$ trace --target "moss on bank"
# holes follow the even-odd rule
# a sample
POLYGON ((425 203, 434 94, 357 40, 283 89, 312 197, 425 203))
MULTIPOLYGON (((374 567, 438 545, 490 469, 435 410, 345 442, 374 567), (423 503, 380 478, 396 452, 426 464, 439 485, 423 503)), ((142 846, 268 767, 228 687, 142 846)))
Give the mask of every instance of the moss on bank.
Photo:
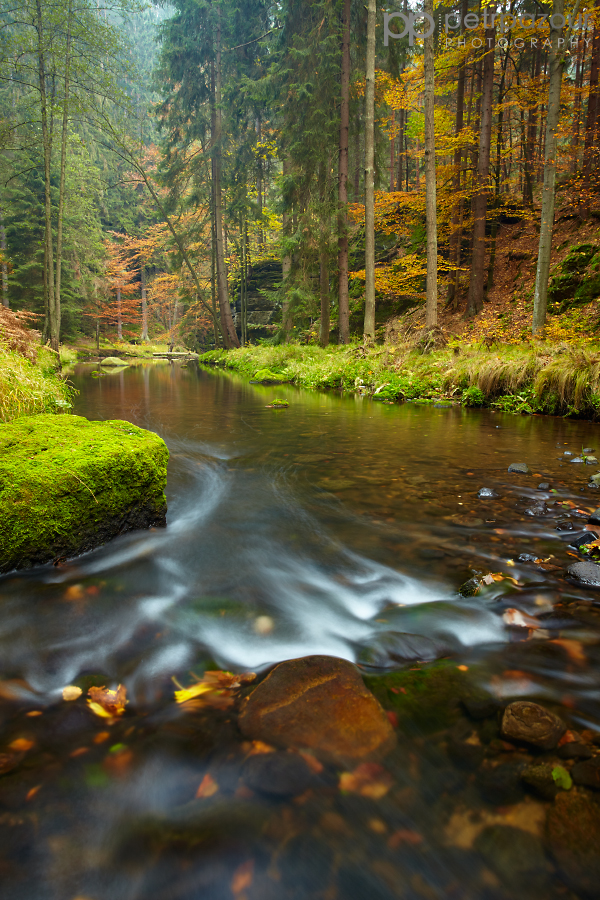
POLYGON ((500 349, 487 349, 470 345, 458 345, 429 353, 388 345, 367 349, 360 345, 334 346, 326 348, 293 344, 274 346, 265 344, 228 351, 214 350, 200 356, 200 363, 231 369, 250 379, 265 368, 274 376, 308 389, 332 389, 365 394, 383 402, 400 402, 404 400, 453 401, 469 406, 487 406, 504 411, 528 414, 543 413, 597 418, 600 414, 600 350, 544 345, 507 346, 500 349))
POLYGON ((66 383, 55 374, 56 364, 56 356, 43 348, 39 348, 39 357, 37 365, 18 352, 0 346, 0 422, 6 422, 20 416, 42 413, 61 412, 71 407, 70 399, 72 391, 66 383))
POLYGON ((123 421, 92 422, 77 416, 38 415, 19 419, 0 428, 0 571, 23 568, 64 557, 73 556, 97 546, 126 531, 165 524, 166 510, 165 486, 168 451, 163 441, 156 435, 123 421))

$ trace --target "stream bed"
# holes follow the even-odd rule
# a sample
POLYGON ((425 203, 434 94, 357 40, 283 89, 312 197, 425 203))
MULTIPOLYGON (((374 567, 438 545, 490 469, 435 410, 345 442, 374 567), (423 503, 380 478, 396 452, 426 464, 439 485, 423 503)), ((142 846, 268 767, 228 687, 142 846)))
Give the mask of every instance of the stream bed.
POLYGON ((587 484, 599 467, 571 461, 600 448, 598 424, 411 403, 387 405, 360 398, 249 384, 238 377, 165 361, 100 374, 95 366, 77 366, 72 378, 79 392, 73 412, 95 419, 125 419, 163 436, 170 450, 167 529, 131 533, 71 562, 3 576, 0 583, 0 891, 1 900, 310 900, 581 898, 600 895, 600 855, 568 849, 563 832, 581 833, 600 843, 600 594, 565 578, 565 568, 583 556, 571 544, 600 502, 600 492, 587 484), (178 704, 173 693, 215 670, 263 675, 280 661, 317 654, 355 661, 397 729, 398 747, 382 765, 344 782, 338 767, 314 765, 310 783, 276 792, 244 776, 249 758, 266 750, 241 737, 233 708, 178 704), (579 758, 560 747, 545 751, 504 741, 498 728, 504 705, 517 700, 532 700, 562 717, 579 758), (84 702, 90 686, 126 687, 125 713, 105 719, 84 702), (570 777, 574 764, 598 762, 598 783, 570 777), (549 784, 523 774, 537 766, 552 773, 549 784), (79 686, 83 694, 72 702, 62 699, 65 686, 79 686), (527 463, 529 474, 508 473, 513 463, 527 463), (289 400, 287 409, 266 408, 276 398, 289 400))

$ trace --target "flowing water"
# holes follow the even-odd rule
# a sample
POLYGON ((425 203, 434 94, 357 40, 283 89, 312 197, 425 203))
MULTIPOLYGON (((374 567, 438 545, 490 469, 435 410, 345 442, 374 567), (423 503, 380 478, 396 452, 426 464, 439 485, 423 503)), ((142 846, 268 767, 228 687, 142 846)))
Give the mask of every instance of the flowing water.
POLYGON ((600 505, 600 494, 586 485, 593 469, 563 454, 600 446, 597 424, 420 405, 382 405, 369 400, 255 385, 192 365, 147 364, 93 378, 91 366, 78 366, 76 412, 93 419, 125 419, 160 434, 170 449, 167 529, 130 533, 70 563, 5 576, 0 582, 0 755, 19 752, 19 763, 0 778, 0 897, 33 900, 283 899, 572 897, 546 854, 534 878, 511 851, 507 860, 471 836, 465 820, 515 823, 542 854, 539 821, 543 804, 521 791, 504 801, 478 789, 469 767, 446 752, 453 735, 426 736, 414 728, 391 764, 396 786, 381 800, 337 790, 336 773, 324 774, 319 786, 298 799, 253 796, 239 789, 241 738, 228 717, 212 723, 182 712, 173 701, 173 678, 186 685, 206 669, 261 672, 278 661, 316 653, 356 660, 367 674, 393 670, 444 657, 476 674, 478 685, 503 702, 523 696, 551 706, 591 740, 599 728, 600 595, 564 580, 564 567, 575 560, 568 541, 587 523, 583 513, 600 505), (64 703, 61 689, 72 684, 126 686, 129 703, 124 718, 108 726, 80 702, 64 703), (207 801, 193 798, 208 769, 219 772, 219 794, 207 801), (490 573, 499 577, 470 598, 457 593, 464 581, 490 573), (533 627, 511 627, 509 608, 535 619, 533 627), (508 475, 513 462, 527 462, 532 475, 508 475), (266 408, 276 396, 291 401, 288 409, 266 408), (478 498, 481 487, 495 489, 496 498, 478 498), (505 876, 515 866, 525 882, 505 876))

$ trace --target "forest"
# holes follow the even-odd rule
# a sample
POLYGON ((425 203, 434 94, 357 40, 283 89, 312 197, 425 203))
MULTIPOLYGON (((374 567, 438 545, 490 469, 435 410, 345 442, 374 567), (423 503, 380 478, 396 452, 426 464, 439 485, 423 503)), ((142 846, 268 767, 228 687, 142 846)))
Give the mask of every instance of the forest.
POLYGON ((600 279, 597 232, 600 209, 599 10, 555 2, 468 3, 392 11, 351 0, 277 3, 189 0, 147 7, 130 0, 104 4, 34 1, 17 5, 2 3, 0 41, 0 235, 2 304, 34 324, 54 352, 62 344, 153 341, 199 350, 264 342, 347 343, 356 339, 382 339, 390 325, 420 327, 518 344, 532 336, 575 340, 596 330, 600 279))

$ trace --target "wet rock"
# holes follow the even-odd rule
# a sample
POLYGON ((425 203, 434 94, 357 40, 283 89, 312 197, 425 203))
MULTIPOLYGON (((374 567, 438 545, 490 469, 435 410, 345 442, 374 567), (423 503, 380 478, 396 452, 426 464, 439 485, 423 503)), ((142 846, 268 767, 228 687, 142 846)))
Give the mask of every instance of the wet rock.
POLYGON ((524 511, 526 515, 534 517, 541 517, 549 514, 550 511, 547 505, 544 501, 536 502, 536 503, 524 511))
POLYGON ((600 854, 597 850, 600 846, 600 806, 588 794, 574 790, 558 794, 548 814, 547 827, 547 840, 553 856, 565 881, 574 889, 592 897, 600 897, 600 854))
POLYGON ((359 655, 359 663, 379 668, 397 667, 398 663, 421 660, 426 661, 437 659, 452 652, 455 648, 441 641, 435 641, 422 635, 391 631, 377 635, 368 641, 368 644, 359 655))
POLYGON ((482 487, 478 492, 477 497, 483 499, 491 499, 496 498, 500 495, 493 489, 485 487, 482 487))
POLYGON ((600 525, 600 507, 592 512, 588 520, 588 524, 593 524, 600 525))
POLYGON ((566 725, 555 715, 538 704, 528 701, 517 701, 508 705, 504 712, 501 725, 501 734, 505 739, 528 743, 543 750, 553 749, 566 729, 566 725))
POLYGON ((469 597, 477 595, 479 592, 481 587, 480 578, 474 577, 469 579, 460 586, 457 592, 464 597, 469 597))
POLYGON ((574 783, 580 785, 592 788, 596 790, 600 790, 600 756, 595 758, 576 763, 572 768, 570 773, 574 783))
POLYGON ((597 465, 598 463, 598 459, 594 456, 588 456, 585 461, 587 465, 597 465))
POLYGON ((511 762, 483 768, 478 772, 476 782, 483 799, 493 804, 503 806, 520 802, 524 795, 521 777, 524 765, 522 762, 511 762))
POLYGON ((496 716, 500 708, 500 704, 495 698, 483 696, 481 697, 466 697, 462 699, 462 703, 471 719, 479 720, 491 717, 496 716))
POLYGON ((593 485, 597 487, 600 486, 600 472, 595 474, 590 477, 590 486, 593 485))
POLYGON ((588 455, 594 452, 594 448, 583 448, 582 453, 586 455, 588 455))
POLYGON ((567 457, 573 456, 573 453, 570 451, 564 451, 563 455, 567 457))
POLYGON ((251 756, 244 764, 242 772, 242 777, 246 785, 256 791, 275 796, 293 796, 303 793, 310 785, 313 779, 312 773, 303 758, 298 753, 284 752, 274 752, 251 756))
POLYGON ((572 463, 583 463, 586 461, 581 457, 575 457, 569 461, 572 463))
POLYGON ((527 831, 507 825, 491 825, 484 829, 475 841, 475 849, 480 853, 487 865, 507 887, 514 891, 527 891, 541 887, 548 880, 549 868, 540 839, 527 831))
POLYGON ((577 527, 576 523, 569 520, 565 520, 558 523, 555 530, 561 532, 570 532, 575 531, 577 527))
POLYGON ((474 770, 480 766, 484 758, 484 749, 477 733, 469 722, 464 721, 458 723, 450 732, 448 737, 447 748, 448 755, 454 764, 463 769, 474 770))
POLYGON ((550 489, 550 483, 548 482, 543 482, 538 485, 538 490, 547 491, 550 489))
POLYGON ((593 755, 593 751, 588 745, 578 741, 571 741, 558 748, 558 756, 562 759, 567 759, 586 760, 591 759, 593 755))
POLYGON ((518 561, 526 563, 529 562, 535 562, 538 557, 532 554, 527 553, 523 553, 518 556, 518 561))
POLYGON ((547 801, 552 801, 558 793, 560 789, 553 777, 553 766, 547 763, 529 765, 521 771, 521 780, 538 796, 547 801))
POLYGON ((530 470, 526 463, 512 463, 508 468, 508 473, 525 474, 530 474, 530 470))
POLYGON ((587 561, 583 561, 572 564, 566 570, 568 576, 584 586, 596 588, 600 588, 600 566, 594 563, 587 561))
POLYGON ((596 533, 591 531, 587 531, 577 535, 570 541, 569 546, 578 549, 581 547, 598 540, 599 535, 596 533))
POLYGON ((255 689, 245 701, 239 720, 239 727, 245 736, 279 746, 310 748, 322 757, 338 763, 349 764, 365 759, 382 757, 394 746, 396 738, 388 719, 379 703, 365 686, 355 666, 344 660, 326 656, 310 656, 280 663, 255 689))

